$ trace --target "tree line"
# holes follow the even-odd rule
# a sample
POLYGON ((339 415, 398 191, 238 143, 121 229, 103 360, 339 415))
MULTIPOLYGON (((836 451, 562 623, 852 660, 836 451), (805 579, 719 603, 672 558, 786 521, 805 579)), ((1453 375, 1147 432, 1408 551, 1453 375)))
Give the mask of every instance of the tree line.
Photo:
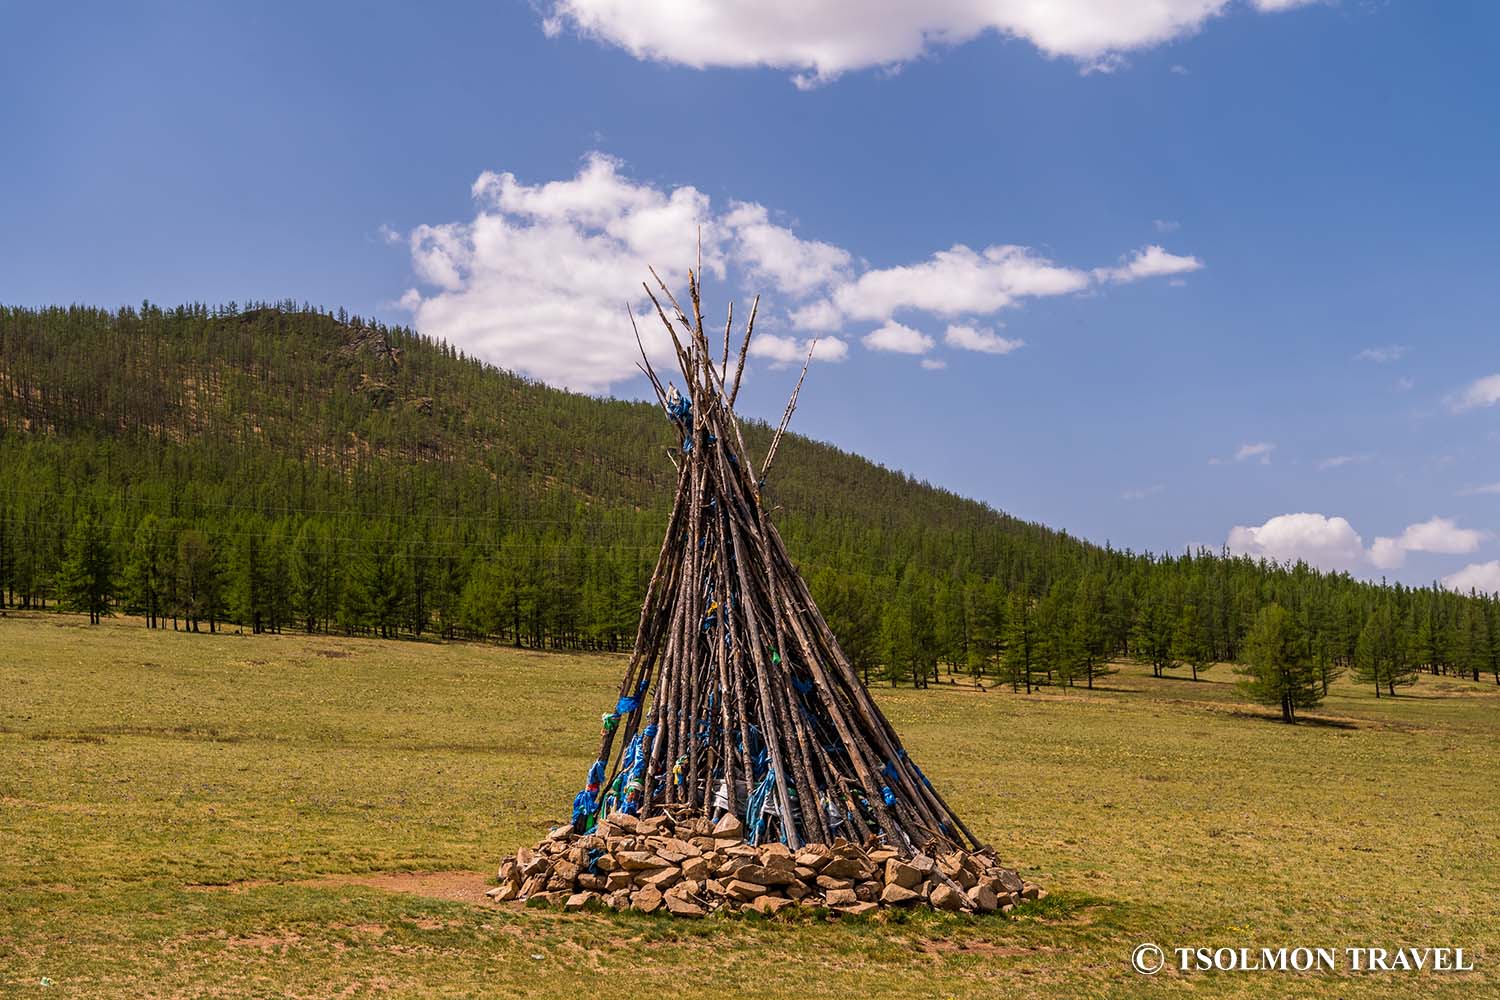
MULTIPOLYGON (((651 405, 563 393, 496 369, 409 331, 293 304, 160 307, 117 310, 0 308, 0 606, 138 612, 155 628, 317 631, 399 637, 485 638, 532 647, 618 649, 631 643, 640 599, 660 542, 672 480, 664 421, 651 405)), ((1262 612, 1280 607, 1293 649, 1320 691, 1346 671, 1390 696, 1421 671, 1500 680, 1500 608, 1494 596, 1371 584, 1348 576, 1200 550, 1170 557, 1097 546, 1015 518, 820 443, 789 435, 767 494, 777 522, 832 626, 869 682, 1094 686, 1120 657, 1141 659, 1159 676, 1195 677, 1218 662, 1250 663, 1262 612)), ((764 450, 769 429, 751 421, 746 444, 764 450)))

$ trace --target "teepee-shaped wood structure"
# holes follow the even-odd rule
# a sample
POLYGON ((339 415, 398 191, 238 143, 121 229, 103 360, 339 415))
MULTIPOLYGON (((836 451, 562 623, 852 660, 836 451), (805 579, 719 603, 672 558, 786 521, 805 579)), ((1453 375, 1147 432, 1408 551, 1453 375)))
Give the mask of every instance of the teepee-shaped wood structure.
POLYGON ((618 813, 644 820, 660 814, 683 820, 739 818, 748 845, 781 842, 794 851, 810 843, 877 845, 902 857, 977 850, 978 842, 923 774, 856 675, 798 572, 762 502, 762 489, 798 400, 806 364, 759 469, 752 465, 734 409, 756 320, 753 307, 731 368, 732 307, 719 345, 704 327, 699 272, 689 271, 689 313, 657 278, 671 317, 649 285, 646 290, 671 339, 685 389, 662 385, 642 345, 642 366, 679 438, 676 495, 659 558, 649 581, 631 659, 614 709, 605 714, 597 759, 574 803, 573 831, 590 834, 603 817, 618 813))

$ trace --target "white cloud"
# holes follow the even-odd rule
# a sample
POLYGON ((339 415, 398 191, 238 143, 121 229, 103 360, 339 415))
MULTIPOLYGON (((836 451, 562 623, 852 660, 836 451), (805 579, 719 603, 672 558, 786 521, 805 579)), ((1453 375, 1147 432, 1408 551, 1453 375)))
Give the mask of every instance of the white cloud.
POLYGON ((1356 360, 1367 361, 1379 364, 1383 364, 1397 361, 1407 353, 1409 348, 1405 346, 1393 344, 1368 348, 1362 350, 1355 355, 1356 360))
POLYGON ((1406 392, 1412 389, 1415 384, 1415 380, 1410 377, 1403 376, 1398 378, 1394 385, 1395 391, 1399 393, 1406 392))
MULTIPOLYGON (((808 341, 778 330, 828 335, 857 323, 878 327, 861 339, 870 349, 925 354, 934 340, 895 320, 898 313, 923 313, 951 321, 947 342, 961 349, 1001 354, 1017 349, 1023 342, 999 336, 974 322, 1028 299, 1077 293, 1093 286, 1095 272, 1055 263, 1027 247, 997 243, 978 251, 960 244, 913 264, 870 269, 844 247, 801 237, 761 204, 733 201, 721 213, 693 186, 665 187, 633 180, 616 159, 597 152, 588 155, 574 177, 526 185, 510 173, 486 171, 471 185, 476 214, 468 221, 418 226, 405 236, 418 286, 400 297, 419 329, 483 359, 556 385, 594 393, 635 375, 636 348, 624 313, 627 301, 639 307, 649 264, 671 285, 681 290, 699 238, 705 273, 721 281, 762 291, 763 341, 754 354, 780 364, 800 358, 808 341)), ((1128 270, 1135 277, 1174 273, 1185 260, 1146 246, 1109 275, 1128 270)), ((654 315, 639 325, 653 356, 671 352, 654 315)), ((820 340, 815 359, 837 361, 847 355, 849 334, 820 340)), ((723 294, 710 283, 710 297, 723 294)))
POLYGON ((1457 496, 1491 495, 1500 494, 1500 482, 1495 483, 1485 484, 1467 488, 1458 491, 1457 496))
POLYGON ((1500 593, 1500 560, 1493 560, 1488 562, 1471 564, 1442 579, 1444 586, 1453 591, 1467 593, 1472 590, 1484 594, 1493 594, 1500 593))
MULTIPOLYGON (((1155 219, 1153 225, 1157 232, 1165 234, 1175 232, 1180 229, 1180 224, 1177 220, 1155 219)), ((1174 72, 1182 67, 1173 67, 1174 72)))
POLYGON ((1354 568, 1363 561, 1365 554, 1361 537, 1344 517, 1326 517, 1319 513, 1293 513, 1272 517, 1260 526, 1236 526, 1230 532, 1226 544, 1232 552, 1275 561, 1303 560, 1314 566, 1327 570, 1346 570, 1354 568))
MULTIPOLYGON (((1189 35, 1232 6, 1231 0, 1153 0, 1144 3, 1115 0, 946 0, 819 0, 660 0, 647 4, 618 0, 556 0, 547 7, 542 28, 552 38, 569 25, 586 37, 622 48, 638 58, 699 68, 765 66, 792 71, 799 87, 814 86, 852 70, 901 64, 935 50, 961 44, 989 32, 1024 40, 1048 56, 1073 58, 1086 69, 1107 71, 1121 65, 1121 54, 1189 35)), ((1298 0, 1251 0, 1250 7, 1269 12, 1297 5, 1298 0)))
POLYGON ((814 360, 832 362, 844 361, 848 354, 848 344, 837 337, 827 336, 819 338, 816 342, 769 334, 758 334, 752 339, 749 353, 753 356, 770 360, 773 367, 783 367, 794 364, 801 364, 807 357, 810 349, 814 360))
POLYGON ((1155 484, 1148 487, 1128 489, 1119 494, 1122 500, 1133 502, 1143 500, 1149 497, 1163 492, 1165 488, 1163 484, 1155 484))
POLYGON ((1258 459, 1260 464, 1267 465, 1271 463, 1271 456, 1277 446, 1273 443, 1267 442, 1243 443, 1233 456, 1236 462, 1242 462, 1251 459, 1258 459))
POLYGON ((1480 378, 1471 383, 1459 392, 1449 396, 1447 401, 1451 410, 1459 412, 1493 405, 1500 401, 1500 373, 1480 378))
POLYGON ((1365 455, 1337 455, 1320 460, 1317 464, 1317 470, 1325 471, 1353 464, 1361 464, 1368 461, 1371 456, 1365 455))
POLYGON ((1004 338, 987 329, 982 329, 969 325, 954 324, 947 327, 944 338, 945 343, 953 347, 965 350, 1002 355, 1010 353, 1024 346, 1024 340, 1004 338))
POLYGON ((925 354, 935 346, 933 338, 898 322, 891 321, 862 338, 862 343, 871 350, 909 354, 925 354))
POLYGON ((920 363, 921 367, 926 370, 942 370, 947 368, 948 364, 946 360, 930 358, 923 358, 920 363))
POLYGON ((1397 537, 1377 537, 1371 547, 1370 558, 1374 565, 1383 569, 1394 569, 1404 564, 1406 552, 1423 552, 1443 554, 1462 554, 1475 552, 1489 535, 1483 531, 1459 528, 1451 518, 1435 517, 1423 522, 1410 525, 1397 537))
POLYGON ((900 310, 913 309, 944 316, 991 314, 1016 303, 1020 298, 1063 295, 1083 290, 1089 284, 1087 275, 1080 270, 1056 265, 1025 247, 1007 245, 991 246, 979 252, 958 244, 919 264, 869 270, 834 291, 832 301, 842 315, 853 319, 880 321, 889 319, 900 310))
POLYGON ((771 223, 766 209, 762 205, 741 203, 734 206, 724 221, 736 234, 739 252, 752 275, 768 279, 781 291, 794 295, 803 295, 844 277, 850 268, 850 254, 843 249, 824 242, 801 240, 789 229, 771 223))
POLYGON ((1159 245, 1154 244, 1140 248, 1119 266, 1094 269, 1093 274, 1097 281, 1130 282, 1144 278, 1175 275, 1197 271, 1205 265, 1196 257, 1172 254, 1159 245))

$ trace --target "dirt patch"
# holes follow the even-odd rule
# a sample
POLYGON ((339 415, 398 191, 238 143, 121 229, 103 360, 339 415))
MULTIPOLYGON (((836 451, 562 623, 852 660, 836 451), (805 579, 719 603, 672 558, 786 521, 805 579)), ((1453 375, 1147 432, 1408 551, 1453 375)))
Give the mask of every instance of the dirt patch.
POLYGON ((194 884, 184 887, 190 891, 210 892, 214 891, 237 892, 272 885, 289 885, 319 888, 334 888, 354 886, 478 905, 491 905, 483 893, 491 887, 488 873, 473 871, 440 871, 436 872, 391 872, 321 876, 316 878, 282 882, 263 880, 249 880, 219 885, 194 884))

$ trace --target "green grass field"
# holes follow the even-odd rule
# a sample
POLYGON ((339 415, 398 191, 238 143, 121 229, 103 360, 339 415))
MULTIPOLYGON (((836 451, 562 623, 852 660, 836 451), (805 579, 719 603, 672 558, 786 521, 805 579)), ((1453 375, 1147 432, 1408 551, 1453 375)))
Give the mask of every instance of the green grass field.
POLYGON ((601 709, 613 701, 622 659, 519 652, 490 647, 279 636, 149 634, 131 620, 90 628, 78 617, 10 615, 0 630, 0 993, 96 997, 384 996, 817 997, 1500 997, 1500 688, 1429 677, 1395 701, 1341 682, 1313 723, 1288 728, 1238 698, 1227 666, 1197 684, 1128 667, 1103 689, 1027 696, 960 688, 877 692, 914 756, 974 829, 1052 895, 1004 920, 924 915, 870 922, 576 915, 484 905, 480 894, 500 857, 562 819, 589 761, 601 709), (1463 946, 1477 969, 1467 974, 1132 973, 1128 954, 1145 940, 1168 946, 1463 946))

